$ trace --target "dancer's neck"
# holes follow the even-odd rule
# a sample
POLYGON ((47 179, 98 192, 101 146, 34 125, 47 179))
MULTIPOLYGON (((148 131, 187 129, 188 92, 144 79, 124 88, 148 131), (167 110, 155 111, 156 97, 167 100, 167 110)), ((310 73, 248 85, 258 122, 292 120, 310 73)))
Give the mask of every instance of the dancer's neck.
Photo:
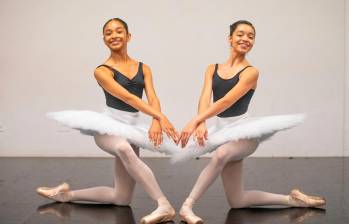
POLYGON ((237 66, 246 62, 245 55, 246 54, 239 54, 233 51, 232 50, 226 62, 225 61, 225 65, 230 66, 228 67, 233 67, 237 66))
POLYGON ((127 49, 123 49, 119 51, 112 51, 110 56, 109 59, 109 60, 113 62, 113 64, 126 64, 130 61, 133 60, 128 56, 127 51, 127 49))

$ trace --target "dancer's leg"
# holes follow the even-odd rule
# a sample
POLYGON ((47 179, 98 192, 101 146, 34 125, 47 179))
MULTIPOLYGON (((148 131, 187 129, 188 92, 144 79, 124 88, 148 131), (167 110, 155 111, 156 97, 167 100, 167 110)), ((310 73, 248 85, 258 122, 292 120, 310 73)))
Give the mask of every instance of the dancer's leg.
MULTIPOLYGON (((255 151, 258 145, 258 141, 254 140, 241 140, 236 142, 229 142, 219 147, 213 154, 207 166, 203 170, 199 176, 190 194, 184 203, 181 209, 180 213, 182 217, 196 217, 192 211, 192 206, 202 195, 214 181, 222 171, 226 164, 230 161, 237 161, 241 160, 251 154, 255 151)), ((192 218, 197 220, 198 218, 192 218)))
MULTIPOLYGON (((114 183, 114 188, 101 186, 84 189, 79 190, 71 191, 71 201, 90 201, 104 203, 110 203, 118 205, 130 205, 135 185, 135 181, 132 178, 128 173, 119 157, 115 155, 115 160, 114 183)), ((139 156, 139 150, 136 146, 132 146, 137 156, 139 156)))
POLYGON ((222 176, 223 184, 227 197, 229 203, 232 208, 241 208, 253 206, 274 205, 279 205, 297 207, 313 207, 325 205, 325 201, 322 197, 309 196, 304 194, 297 190, 293 190, 290 195, 285 195, 253 190, 245 191, 243 181, 243 163, 242 158, 246 157, 248 152, 253 153, 258 145, 257 141, 251 140, 246 140, 242 141, 229 143, 229 147, 234 150, 232 151, 228 148, 224 148, 220 150, 226 150, 229 158, 229 162, 224 167, 221 174, 222 176))
MULTIPOLYGON (((107 135, 96 135, 95 138, 96 144, 103 150, 113 155, 118 158, 116 162, 118 164, 116 168, 118 169, 117 174, 121 176, 116 178, 116 183, 123 177, 127 178, 123 181, 120 184, 117 188, 121 187, 123 189, 128 188, 128 195, 125 196, 127 200, 133 190, 134 181, 133 180, 140 184, 153 200, 157 201, 159 205, 170 205, 161 190, 150 168, 142 161, 137 157, 138 150, 135 151, 129 143, 124 139, 120 137, 107 135)), ((105 187, 97 187, 95 188, 85 189, 82 191, 67 192, 65 190, 51 198, 55 200, 64 202, 69 201, 85 200, 112 203, 115 201, 114 196, 122 194, 122 192, 115 194, 115 190, 113 188, 105 187)))
POLYGON ((162 192, 151 169, 142 161, 137 157, 138 149, 134 150, 130 144, 124 139, 116 136, 104 135, 97 135, 95 138, 96 144, 102 149, 118 158, 116 162, 116 182, 115 189, 106 187, 98 187, 80 190, 78 191, 70 191, 66 185, 62 185, 50 190, 42 189, 44 188, 38 189, 38 193, 55 200, 64 202, 69 201, 85 200, 121 204, 129 204, 130 202, 134 186, 134 181, 140 184, 153 200, 157 201, 159 207, 149 215, 145 217, 140 221, 143 223, 156 223, 160 221, 168 221, 173 219, 175 213, 174 210, 162 192), (121 183, 119 179, 123 179, 121 183))
POLYGON ((212 157, 208 165, 204 169, 201 173, 190 194, 189 197, 195 201, 199 199, 201 196, 219 175, 225 166, 229 161, 237 161, 241 160, 254 152, 258 145, 257 141, 251 140, 241 140, 237 142, 230 142, 225 144, 221 146, 214 152, 212 157))
MULTIPOLYGON (((119 198, 118 199, 126 204, 130 204, 133 194, 136 181, 130 176, 119 157, 115 157, 115 171, 116 175, 114 177, 114 181, 115 191, 117 195, 116 198, 119 198)), ((132 146, 136 154, 138 158, 139 156, 139 149, 137 146, 133 145, 132 146)))
POLYGON ((106 135, 99 135, 95 137, 96 144, 105 151, 109 153, 119 157, 123 165, 130 176, 138 183, 139 183, 152 199, 157 200, 164 196, 159 186, 156 181, 155 177, 150 169, 143 161, 139 159, 137 155, 129 143, 124 139, 119 137, 106 135))
MULTIPOLYGON (((99 139, 103 142, 98 145, 105 151, 115 156, 114 188, 110 187, 102 186, 95 187, 72 191, 69 191, 69 186, 65 184, 60 185, 54 188, 50 188, 42 187, 38 188, 37 192, 42 195, 51 199, 62 202, 75 201, 87 201, 120 205, 129 205, 131 201, 132 196, 135 184, 135 182, 131 176, 128 173, 121 160, 117 155, 116 150, 113 145, 117 146, 119 141, 123 141, 121 138, 109 136, 104 137, 100 136, 98 138, 102 138, 105 140, 99 139)), ((135 155, 139 157, 139 150, 136 146, 132 146, 132 149, 135 155)))
POLYGON ((232 161, 227 164, 224 168, 221 174, 222 179, 227 198, 229 205, 233 208, 240 208, 252 206, 267 205, 289 205, 289 197, 286 195, 276 194, 265 192, 253 190, 249 191, 244 191, 243 176, 243 160, 238 161, 232 161))
POLYGON ((162 221, 166 221, 171 220, 174 216, 174 210, 162 192, 157 182, 153 173, 149 167, 141 160, 138 157, 128 142, 122 138, 114 136, 100 135, 95 137, 96 142, 99 147, 106 151, 119 157, 127 172, 138 184, 140 184, 153 200, 157 201, 159 207, 149 215, 145 217, 143 217, 142 222, 143 223, 162 221))

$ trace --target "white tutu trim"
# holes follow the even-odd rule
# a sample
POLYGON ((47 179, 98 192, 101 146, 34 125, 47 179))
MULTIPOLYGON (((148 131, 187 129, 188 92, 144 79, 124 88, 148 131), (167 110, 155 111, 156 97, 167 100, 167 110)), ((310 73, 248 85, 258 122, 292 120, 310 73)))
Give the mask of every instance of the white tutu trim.
POLYGON ((285 130, 293 127, 299 124, 304 122, 305 116, 304 114, 293 114, 291 115, 284 115, 244 118, 238 120, 222 127, 217 130, 214 130, 212 134, 209 129, 208 139, 205 143, 205 147, 201 147, 192 142, 185 148, 179 153, 174 154, 171 159, 171 163, 181 162, 189 160, 189 159, 198 157, 207 153, 213 151, 218 147, 223 144, 230 141, 237 141, 241 139, 257 139, 260 143, 268 139, 278 131, 285 130))
POLYGON ((51 112, 46 114, 48 117, 59 122, 68 127, 79 130, 83 134, 89 135, 104 134, 113 135, 122 137, 126 139, 131 143, 136 145, 144 149, 147 149, 154 152, 159 152, 171 155, 179 152, 180 150, 177 145, 166 136, 164 136, 163 143, 158 149, 149 141, 148 134, 148 130, 144 127, 139 127, 135 125, 131 125, 126 123, 112 118, 104 113, 100 113, 92 111, 82 110, 64 110, 66 111, 55 112, 51 112))

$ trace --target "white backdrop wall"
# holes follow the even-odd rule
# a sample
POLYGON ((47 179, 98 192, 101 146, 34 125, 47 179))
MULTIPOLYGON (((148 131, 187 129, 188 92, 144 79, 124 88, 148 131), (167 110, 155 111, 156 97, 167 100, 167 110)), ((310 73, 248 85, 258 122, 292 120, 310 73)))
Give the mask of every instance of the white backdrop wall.
MULTIPOLYGON (((203 80, 203 72, 208 64, 225 61, 229 50, 227 39, 229 24, 239 19, 246 19, 254 23, 257 30, 255 46, 248 58, 260 71, 259 85, 250 107, 250 114, 257 116, 305 112, 308 116, 306 123, 296 128, 276 135, 273 140, 262 144, 254 155, 259 157, 282 156, 344 156, 344 127, 348 128, 348 106, 345 101, 349 77, 344 58, 349 46, 345 44, 345 35, 348 31, 348 7, 343 0, 287 0, 205 1, 200 0, 184 1, 161 0, 153 1, 91 1, 75 0, 71 1, 45 0, 12 1, 2 0, 0 4, 0 25, 2 29, 0 45, 0 156, 109 156, 94 145, 93 139, 58 125, 44 117, 45 112, 67 109, 85 109, 101 111, 104 105, 102 92, 93 77, 93 70, 107 58, 108 52, 102 41, 102 26, 107 19, 117 17, 125 19, 129 24, 132 40, 129 45, 129 55, 146 63, 152 68, 156 90, 162 105, 162 109, 179 129, 195 114, 197 103, 203 80)), ((158 156, 144 151, 143 156, 158 156)))

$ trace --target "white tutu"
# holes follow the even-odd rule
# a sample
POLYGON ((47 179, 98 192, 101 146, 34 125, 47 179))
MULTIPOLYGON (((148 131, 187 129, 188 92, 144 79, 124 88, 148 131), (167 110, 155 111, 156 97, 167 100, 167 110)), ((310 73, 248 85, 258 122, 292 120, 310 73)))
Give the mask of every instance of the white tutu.
POLYGON ((219 146, 230 141, 236 141, 242 139, 256 139, 261 142, 266 140, 279 131, 291 128, 303 122, 305 117, 303 114, 285 115, 257 117, 250 117, 246 114, 237 117, 223 118, 217 117, 214 125, 208 128, 208 139, 205 143, 205 147, 201 147, 191 140, 183 150, 165 135, 162 143, 158 149, 149 141, 148 132, 150 125, 141 121, 139 112, 127 112, 107 107, 105 111, 101 113, 91 111, 75 110, 70 110, 48 113, 47 116, 71 128, 79 130, 83 134, 88 135, 105 134, 119 136, 140 147, 152 151, 164 153, 172 156, 171 161, 176 162, 185 161, 213 151, 219 146))
POLYGON ((305 118, 305 114, 282 115, 258 117, 250 117, 246 114, 237 117, 221 118, 217 117, 216 124, 208 128, 208 140, 205 141, 205 146, 203 147, 198 146, 195 142, 191 141, 188 144, 182 151, 173 155, 171 159, 173 163, 185 161, 213 151, 221 145, 230 141, 237 141, 241 139, 256 139, 260 142, 263 142, 279 131, 291 128, 303 122, 305 118))
POLYGON ((136 145, 144 149, 147 149, 151 151, 159 152, 171 155, 179 152, 180 150, 178 146, 170 139, 164 135, 163 142, 159 148, 157 148, 149 141, 148 134, 149 125, 141 121, 139 112, 136 113, 123 111, 107 107, 103 113, 93 112, 95 111, 73 110, 68 110, 57 112, 52 112, 47 114, 48 117, 57 121, 68 127, 79 130, 83 134, 88 135, 105 134, 119 136, 125 138, 131 143, 136 145))

